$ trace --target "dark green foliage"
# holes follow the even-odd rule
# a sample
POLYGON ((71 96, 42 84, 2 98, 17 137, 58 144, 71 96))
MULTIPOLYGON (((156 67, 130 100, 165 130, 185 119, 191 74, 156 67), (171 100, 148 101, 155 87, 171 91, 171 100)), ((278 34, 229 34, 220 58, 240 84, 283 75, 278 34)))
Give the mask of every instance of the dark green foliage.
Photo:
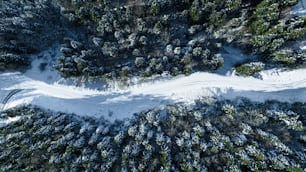
POLYGON ((268 101, 264 103, 254 103, 242 98, 236 101, 220 101, 204 99, 197 101, 196 105, 188 106, 178 104, 160 109, 154 109, 138 114, 127 123, 116 121, 112 123, 105 120, 45 111, 31 107, 21 107, 4 112, 0 118, 20 116, 19 120, 0 127, 0 153, 0 168, 10 171, 19 171, 23 170, 36 171, 55 171, 63 170, 68 171, 89 169, 95 171, 121 171, 125 170, 154 171, 162 170, 179 171, 221 171, 225 169, 229 171, 290 171, 297 172, 302 171, 306 164, 305 143, 301 138, 305 136, 305 128, 306 120, 305 113, 306 105, 301 103, 290 104, 273 101, 268 101))
POLYGON ((264 69, 264 65, 261 63, 250 63, 248 64, 244 64, 239 66, 235 68, 237 73, 242 76, 251 76, 263 70, 264 69))
POLYGON ((1 1, 0 3, 2 6, 0 9, 0 70, 19 70, 22 68, 29 66, 30 62, 29 58, 29 54, 38 53, 44 49, 52 45, 54 42, 62 39, 64 31, 64 27, 62 19, 58 9, 54 7, 50 1, 11 1, 1 1))
POLYGON ((15 69, 14 70, 24 67, 25 67, 29 65, 29 60, 24 57, 23 57, 20 55, 7 53, 0 53, 0 71, 9 70, 15 69))
MULTIPOLYGON (((163 72, 168 72, 175 75, 183 73, 190 73, 185 71, 208 70, 212 70, 216 69, 222 65, 222 60, 217 62, 214 57, 219 50, 216 44, 223 44, 226 42, 243 47, 248 47, 247 52, 256 54, 265 62, 280 64, 279 61, 275 60, 275 53, 289 46, 288 42, 297 40, 305 35, 304 19, 300 17, 289 16, 287 10, 290 6, 295 5, 298 1, 283 1, 265 0, 252 2, 239 0, 229 1, 214 1, 210 0, 204 1, 195 0, 191 1, 155 1, 142 1, 137 3, 131 2, 118 2, 123 8, 117 8, 118 3, 102 3, 95 1, 92 4, 86 3, 79 6, 60 1, 59 4, 67 9, 72 10, 71 14, 75 15, 80 23, 90 28, 89 31, 95 35, 102 35, 106 42, 104 52, 100 57, 104 60, 98 60, 99 66, 105 69, 102 73, 93 73, 93 75, 101 75, 116 77, 120 77, 128 76, 113 70, 114 66, 120 66, 119 71, 124 67, 128 67, 133 75, 149 76, 163 72), (136 58, 134 52, 138 52, 137 56, 152 57, 159 62, 165 55, 173 59, 165 63, 161 63, 158 65, 152 65, 144 63, 140 66, 135 66, 133 60, 136 58), (199 44, 201 48, 209 49, 211 53, 209 57, 202 58, 197 55, 193 56, 188 43, 194 41, 196 45, 199 44), (173 57, 173 52, 165 52, 166 47, 169 45, 182 47, 183 53, 173 57), (88 9, 85 13, 89 16, 93 16, 91 7, 93 4, 100 7, 94 18, 87 19, 79 12, 88 9), (184 54, 190 56, 191 62, 188 64, 184 63, 184 54), (141 44, 140 37, 145 35, 147 40, 145 44, 141 44), (111 35, 116 35, 117 31, 121 32, 122 36, 116 39, 111 35), (201 40, 200 44, 194 40, 201 40), (180 31, 176 28, 182 28, 180 31), (127 47, 126 43, 130 43, 127 47)), ((298 59, 294 59, 294 65, 300 64, 302 61, 298 59)), ((87 61, 91 62, 96 59, 88 57, 87 61)), ((97 48, 89 46, 86 49, 92 50, 97 48)), ((66 70, 60 70, 63 75, 65 75, 66 70)), ((287 65, 293 63, 281 63, 287 65)), ((76 73, 84 73, 80 71, 76 73)))
MULTIPOLYGON (((18 17, 10 22, 1 21, 1 39, 0 48, 1 52, 10 53, 26 57, 26 54, 35 53, 57 41, 62 42, 63 37, 67 36, 81 42, 83 46, 70 49, 64 48, 72 48, 64 44, 63 58, 59 58, 59 64, 55 67, 64 77, 79 76, 90 76, 119 78, 133 76, 149 76, 162 73, 182 74, 197 71, 215 70, 222 65, 222 58, 215 58, 216 54, 220 53, 220 45, 233 44, 259 56, 264 63, 277 64, 281 63, 285 66, 291 66, 305 63, 298 56, 290 57, 294 58, 292 63, 281 62, 274 57, 277 52, 290 48, 293 43, 305 36, 305 18, 294 16, 288 13, 290 6, 297 4, 296 0, 277 1, 273 0, 249 1, 234 0, 226 1, 204 0, 206 1, 197 0, 179 1, 175 0, 165 1, 118 1, 98 0, 86 1, 76 0, 72 1, 54 0, 53 1, 17 2, 4 1, 1 11, 3 21, 11 16, 18 17), (141 56, 147 59, 154 58, 157 62, 154 66, 144 62, 142 66, 135 66, 134 59, 141 56), (210 56, 203 56, 193 55, 193 49, 198 47, 210 50, 210 56), (121 74, 122 68, 129 68, 131 75, 121 74), (184 63, 184 55, 190 56, 190 63, 184 63), (177 54, 172 51, 178 46, 182 51, 177 54), (165 49, 169 44, 174 48, 169 51, 165 49), (162 60, 166 55, 168 59, 167 63, 162 60), (100 38, 99 44, 92 38, 100 38), (14 9, 13 6, 20 6, 20 9, 14 9), (30 17, 34 15, 40 17, 30 17)), ((293 54, 300 54, 297 50, 293 48, 293 54)))

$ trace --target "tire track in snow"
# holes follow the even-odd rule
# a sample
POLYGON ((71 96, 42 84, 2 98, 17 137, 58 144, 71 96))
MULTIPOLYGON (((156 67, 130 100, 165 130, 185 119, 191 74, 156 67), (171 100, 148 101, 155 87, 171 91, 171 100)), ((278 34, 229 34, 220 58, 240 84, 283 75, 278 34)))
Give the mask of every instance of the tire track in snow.
POLYGON ((13 89, 15 90, 11 90, 7 96, 3 99, 2 103, 5 107, 5 105, 11 97, 20 92, 21 91, 23 90, 21 89, 13 89))

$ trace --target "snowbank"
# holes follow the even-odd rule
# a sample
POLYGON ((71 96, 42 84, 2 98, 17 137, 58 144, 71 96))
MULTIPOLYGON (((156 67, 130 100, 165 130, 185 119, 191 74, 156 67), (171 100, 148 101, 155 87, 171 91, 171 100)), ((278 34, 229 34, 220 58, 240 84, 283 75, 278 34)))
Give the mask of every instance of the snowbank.
POLYGON ((21 117, 19 116, 15 116, 17 117, 10 117, 6 119, 0 119, 0 127, 4 126, 12 122, 18 121, 21 117))
POLYGON ((32 55, 31 58, 33 59, 31 65, 31 69, 27 70, 24 75, 35 80, 44 81, 42 82, 51 83, 58 82, 62 79, 58 72, 51 67, 53 66, 55 62, 57 57, 61 55, 60 48, 59 46, 54 46, 36 55, 32 55))

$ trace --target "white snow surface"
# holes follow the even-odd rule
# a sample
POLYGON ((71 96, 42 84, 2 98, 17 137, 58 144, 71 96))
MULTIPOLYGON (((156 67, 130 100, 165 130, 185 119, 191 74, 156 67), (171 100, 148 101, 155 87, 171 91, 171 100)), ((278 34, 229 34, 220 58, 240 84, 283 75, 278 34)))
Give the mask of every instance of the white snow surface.
POLYGON ((228 46, 224 46, 222 51, 221 54, 224 60, 224 63, 222 67, 215 71, 213 72, 222 75, 231 75, 233 71, 233 67, 239 63, 242 63, 248 60, 256 58, 255 57, 250 55, 248 56, 246 55, 240 50, 239 49, 228 46))
POLYGON ((306 16, 306 0, 301 0, 298 4, 292 7, 292 9, 291 13, 298 16, 306 16))
POLYGON ((54 46, 50 48, 40 53, 41 54, 30 56, 33 60, 31 64, 32 68, 26 71, 24 75, 35 80, 38 80, 50 83, 58 82, 62 80, 61 77, 58 72, 54 69, 52 67, 56 58, 57 57, 61 55, 60 48, 59 46, 54 46))
POLYGON ((101 117, 102 116, 110 120, 131 118, 132 114, 155 107, 162 107, 167 104, 171 104, 179 102, 190 104, 194 103, 194 100, 204 97, 209 96, 232 99, 243 96, 255 101, 263 101, 271 99, 275 99, 280 101, 295 102, 295 101, 306 102, 306 69, 297 69, 299 70, 287 71, 275 70, 265 71, 261 73, 262 79, 251 77, 244 78, 237 76, 224 76, 212 73, 200 72, 187 76, 181 76, 168 80, 152 81, 127 87, 123 89, 115 88, 111 88, 103 90, 96 90, 87 88, 64 85, 56 83, 48 83, 30 78, 20 73, 6 73, 0 74, 1 86, 0 97, 4 98, 10 91, 17 89, 22 89, 22 91, 11 97, 9 101, 3 107, 4 110, 25 104, 32 104, 47 109, 81 115, 101 117))
POLYGON ((21 118, 21 116, 18 116, 14 117, 10 117, 6 119, 0 119, 0 127, 4 126, 10 123, 17 121, 21 118))

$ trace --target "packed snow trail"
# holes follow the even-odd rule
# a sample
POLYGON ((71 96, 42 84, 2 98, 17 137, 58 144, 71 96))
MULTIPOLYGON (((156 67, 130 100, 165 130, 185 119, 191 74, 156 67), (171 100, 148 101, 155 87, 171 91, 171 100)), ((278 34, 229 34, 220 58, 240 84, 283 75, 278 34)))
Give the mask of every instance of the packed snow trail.
POLYGON ((19 92, 11 96, 4 106, 4 110, 25 104, 30 104, 51 110, 99 117, 102 116, 110 120, 129 118, 135 113, 152 108, 180 102, 189 104, 194 102, 196 99, 207 96, 213 96, 223 98, 233 99, 237 97, 246 97, 256 101, 263 101, 271 99, 275 99, 280 101, 295 102, 295 101, 306 102, 306 69, 297 69, 299 70, 278 72, 266 71, 261 73, 262 79, 258 79, 253 77, 224 76, 216 74, 203 72, 195 73, 189 76, 179 76, 170 80, 156 81, 139 84, 122 89, 108 89, 101 91, 86 88, 56 84, 52 84, 34 80, 20 73, 8 73, 0 74, 1 86, 0 94, 1 98, 6 97, 12 90, 18 90, 19 92))

